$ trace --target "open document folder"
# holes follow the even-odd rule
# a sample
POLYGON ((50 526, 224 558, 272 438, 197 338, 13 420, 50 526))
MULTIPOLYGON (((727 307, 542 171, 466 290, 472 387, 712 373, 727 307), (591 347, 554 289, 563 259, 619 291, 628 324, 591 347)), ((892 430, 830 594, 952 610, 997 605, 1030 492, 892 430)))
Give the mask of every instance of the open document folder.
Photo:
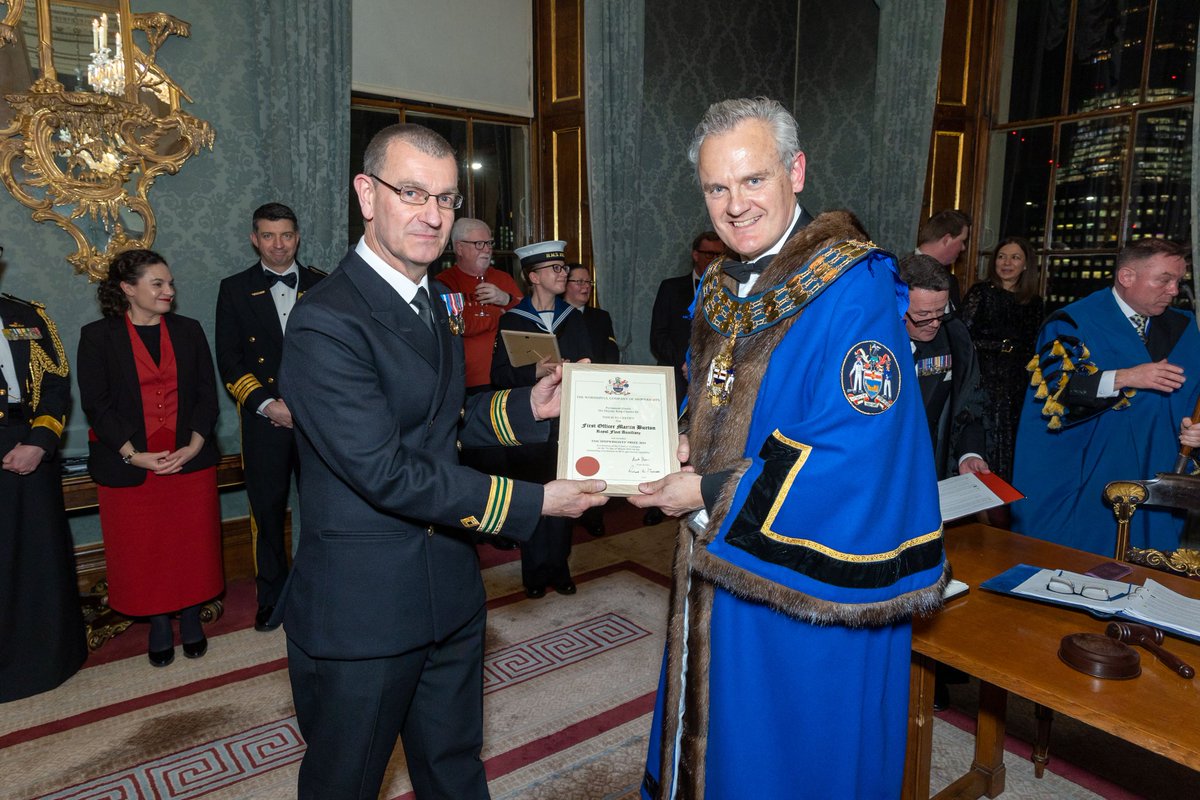
POLYGON ((945 522, 974 514, 980 511, 1006 504, 1024 498, 1024 495, 994 473, 969 473, 944 479, 938 483, 939 497, 942 521, 945 522))
POLYGON ((1084 610, 1100 618, 1117 618, 1154 626, 1183 637, 1200 641, 1200 599, 1189 598, 1147 577, 1143 585, 1119 581, 1107 580, 1059 569, 1041 568, 1022 564, 1013 567, 981 584, 981 588, 1001 593, 1084 610))

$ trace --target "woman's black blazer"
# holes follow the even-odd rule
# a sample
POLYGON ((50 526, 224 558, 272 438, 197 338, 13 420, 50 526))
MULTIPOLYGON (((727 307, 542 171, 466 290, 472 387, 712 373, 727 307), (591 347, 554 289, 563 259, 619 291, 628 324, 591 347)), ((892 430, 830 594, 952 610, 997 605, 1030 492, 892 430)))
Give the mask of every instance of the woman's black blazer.
MULTIPOLYGON (((124 316, 103 318, 82 327, 75 367, 83 410, 98 441, 89 441, 88 469, 93 480, 105 487, 136 487, 145 481, 146 470, 123 463, 119 453, 121 446, 128 440, 139 452, 148 450, 138 374, 124 316)), ((204 437, 204 445, 198 454, 183 466, 182 473, 194 472, 215 465, 220 458, 214 440, 214 429, 218 411, 215 373, 207 340, 199 323, 193 319, 168 313, 164 317, 176 359, 178 378, 178 412, 176 428, 176 450, 188 444, 194 431, 204 437)))

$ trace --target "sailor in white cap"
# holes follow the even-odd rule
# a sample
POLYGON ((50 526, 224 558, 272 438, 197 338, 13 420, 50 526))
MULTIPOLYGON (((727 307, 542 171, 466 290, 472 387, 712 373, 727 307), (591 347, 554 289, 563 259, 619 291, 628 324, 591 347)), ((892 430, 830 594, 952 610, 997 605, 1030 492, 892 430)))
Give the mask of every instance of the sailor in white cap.
MULTIPOLYGON (((566 263, 566 241, 552 240, 527 245, 516 249, 529 291, 524 299, 500 318, 496 350, 492 360, 491 381, 497 389, 530 386, 554 366, 546 362, 514 368, 502 343, 504 330, 551 333, 557 337, 560 356, 568 362, 592 358, 590 339, 582 314, 560 296, 565 292, 568 270, 566 263)), ((549 586, 562 595, 571 595, 577 591, 568 566, 571 544, 571 523, 563 518, 543 516, 529 541, 521 544, 523 582, 527 597, 542 598, 549 586)), ((508 450, 511 477, 544 483, 555 479, 557 459, 557 425, 555 421, 550 439, 544 443, 523 445, 508 450)))

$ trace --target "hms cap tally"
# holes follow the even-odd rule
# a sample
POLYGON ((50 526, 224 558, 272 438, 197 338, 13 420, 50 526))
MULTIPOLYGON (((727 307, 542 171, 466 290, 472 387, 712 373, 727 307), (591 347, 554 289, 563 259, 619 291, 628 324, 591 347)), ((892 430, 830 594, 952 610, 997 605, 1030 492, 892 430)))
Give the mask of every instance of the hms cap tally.
POLYGON ((518 248, 514 251, 521 261, 521 265, 524 270, 529 270, 543 263, 551 261, 565 261, 566 257, 565 250, 566 242, 559 240, 551 240, 526 245, 518 248))

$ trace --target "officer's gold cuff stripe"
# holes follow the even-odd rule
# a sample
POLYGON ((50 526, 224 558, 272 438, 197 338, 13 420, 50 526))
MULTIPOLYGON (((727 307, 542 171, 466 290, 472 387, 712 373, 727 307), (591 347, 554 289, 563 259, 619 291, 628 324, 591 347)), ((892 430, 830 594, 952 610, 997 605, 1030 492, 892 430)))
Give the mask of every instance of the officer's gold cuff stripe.
POLYGON ((233 383, 226 384, 226 387, 239 405, 243 405, 251 393, 255 390, 262 387, 261 383, 252 373, 248 373, 233 383))
POLYGON ((491 422, 498 442, 503 445, 510 446, 521 444, 516 437, 508 418, 506 405, 510 394, 510 390, 505 390, 494 393, 490 407, 491 422))
POLYGON ((61 437, 64 426, 64 421, 48 415, 42 415, 33 420, 30 427, 46 427, 53 431, 56 436, 61 437))
POLYGON ((491 483, 488 500, 478 530, 485 533, 498 533, 505 523, 511 502, 513 486, 511 479, 491 475, 491 483))

